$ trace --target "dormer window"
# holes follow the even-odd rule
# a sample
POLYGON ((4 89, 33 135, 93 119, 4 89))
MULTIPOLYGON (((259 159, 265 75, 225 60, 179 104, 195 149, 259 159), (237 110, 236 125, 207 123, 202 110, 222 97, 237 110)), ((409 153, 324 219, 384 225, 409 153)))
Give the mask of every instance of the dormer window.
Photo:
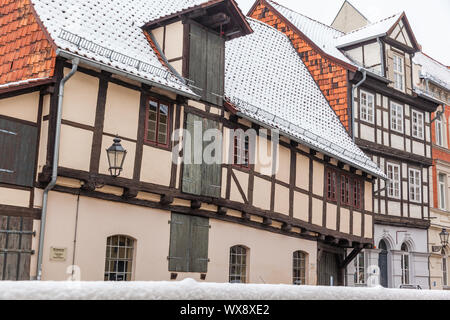
POLYGON ((405 89, 405 80, 404 61, 404 57, 399 56, 401 55, 394 54, 393 58, 394 74, 394 85, 395 89, 402 91, 406 90, 405 89))

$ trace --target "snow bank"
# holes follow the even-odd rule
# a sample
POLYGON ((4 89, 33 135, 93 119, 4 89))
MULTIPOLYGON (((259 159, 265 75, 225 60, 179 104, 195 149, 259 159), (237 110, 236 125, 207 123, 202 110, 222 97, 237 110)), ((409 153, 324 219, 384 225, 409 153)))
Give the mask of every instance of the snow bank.
POLYGON ((192 279, 186 279, 178 282, 169 282, 165 281, 157 282, 39 282, 35 281, 19 282, 0 282, 0 299, 37 299, 41 300, 50 299, 64 300, 97 299, 110 300, 114 299, 125 300, 129 299, 138 300, 260 300, 390 300, 434 300, 441 299, 450 300, 450 291, 411 290, 403 289, 365 288, 305 286, 254 284, 237 284, 199 283, 192 279))

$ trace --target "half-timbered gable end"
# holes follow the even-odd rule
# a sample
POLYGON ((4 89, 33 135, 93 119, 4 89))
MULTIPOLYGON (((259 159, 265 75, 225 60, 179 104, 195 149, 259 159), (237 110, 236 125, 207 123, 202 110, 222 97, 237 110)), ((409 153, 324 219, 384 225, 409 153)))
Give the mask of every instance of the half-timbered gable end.
MULTIPOLYGON (((11 151, 0 159, 0 200, 1 230, 21 231, 22 247, 0 254, 0 279, 14 279, 38 276, 42 279, 65 280, 70 266, 73 276, 86 280, 179 280, 189 276, 201 281, 289 283, 315 284, 318 276, 325 282, 343 283, 343 271, 358 252, 373 245, 373 180, 387 177, 378 167, 351 139, 287 37, 270 26, 243 16, 233 0, 191 1, 84 1, 69 5, 65 1, 33 0, 34 16, 57 49, 51 82, 31 79, 0 86, 0 147, 11 151), (117 137, 127 153, 119 177, 110 175, 107 150, 117 137), (46 212, 42 194, 52 179, 53 165, 57 169, 56 184, 49 193, 46 212), (328 264, 317 265, 319 246, 329 246, 328 264), (53 161, 58 132, 60 145, 58 163, 53 161), (208 153, 217 161, 207 161, 204 155, 208 153), (45 234, 31 235, 41 227, 45 234), (294 278, 292 268, 294 259, 297 265, 294 278), (43 239, 43 249, 39 250, 39 239, 43 239), (58 105, 62 106, 60 125, 58 105), (352 253, 345 258, 343 249, 352 253), (39 217, 45 213, 45 225, 39 217)), ((20 243, 8 233, 6 238, 0 234, 0 251, 9 243, 20 243)))

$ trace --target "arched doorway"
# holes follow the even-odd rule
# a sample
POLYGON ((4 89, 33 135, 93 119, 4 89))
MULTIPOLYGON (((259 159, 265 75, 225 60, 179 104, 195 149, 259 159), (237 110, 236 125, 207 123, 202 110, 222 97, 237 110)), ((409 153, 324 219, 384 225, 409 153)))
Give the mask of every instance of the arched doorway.
POLYGON ((388 287, 388 248, 386 243, 385 240, 380 240, 378 248, 381 250, 379 254, 379 258, 378 262, 380 271, 380 285, 386 288, 388 287))

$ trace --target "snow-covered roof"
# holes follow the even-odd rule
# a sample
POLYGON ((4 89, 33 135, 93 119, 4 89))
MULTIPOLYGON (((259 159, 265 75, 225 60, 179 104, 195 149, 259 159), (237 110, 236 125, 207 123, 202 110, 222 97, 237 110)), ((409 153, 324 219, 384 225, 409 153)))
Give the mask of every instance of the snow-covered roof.
POLYGON ((337 38, 341 37, 345 34, 327 25, 296 12, 273 1, 267 0, 269 4, 289 21, 301 32, 317 45, 322 50, 327 54, 349 64, 357 66, 357 65, 341 52, 337 47, 337 38))
POLYGON ((209 2, 205 0, 135 0, 131 1, 113 0, 79 0, 75 1, 59 0, 31 0, 37 13, 56 45, 61 49, 120 70, 188 95, 196 96, 183 81, 168 70, 160 61, 147 40, 141 27, 150 21, 209 2))
POLYGON ((14 82, 7 83, 2 85, 0 85, 0 89, 6 89, 25 85, 43 83, 41 82, 52 79, 49 77, 44 77, 40 78, 37 78, 22 80, 14 82))
MULTIPOLYGON (((380 286, 372 287, 345 287, 275 284, 247 284, 199 282, 189 278, 181 281, 126 281, 122 282, 106 281, 0 281, 0 300, 426 300, 450 300, 450 291, 440 290, 422 290, 388 289, 380 286)), ((187 316, 187 318, 196 318, 187 316)))
POLYGON ((267 25, 254 19, 247 18, 255 33, 230 41, 226 43, 225 84, 225 95, 238 109, 241 115, 268 126, 280 129, 281 133, 330 156, 376 176, 385 177, 383 172, 366 156, 352 140, 337 116, 333 111, 286 35, 267 25))
POLYGON ((392 27, 399 19, 403 13, 399 13, 383 19, 379 21, 369 24, 366 26, 348 33, 337 38, 336 41, 336 46, 339 47, 349 46, 353 44, 359 43, 363 41, 372 39, 386 35, 387 33, 392 27))
POLYGON ((417 52, 413 58, 413 62, 421 66, 421 76, 428 78, 437 83, 448 90, 450 90, 450 71, 447 67, 421 52, 417 52))

